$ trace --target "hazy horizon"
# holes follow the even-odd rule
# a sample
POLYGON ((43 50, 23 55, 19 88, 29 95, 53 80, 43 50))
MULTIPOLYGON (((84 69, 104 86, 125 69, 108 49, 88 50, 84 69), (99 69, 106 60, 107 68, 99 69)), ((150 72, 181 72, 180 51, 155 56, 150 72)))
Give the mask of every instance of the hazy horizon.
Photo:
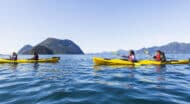
POLYGON ((124 50, 133 49, 139 49, 144 47, 157 46, 167 44, 167 43, 176 41, 189 43, 190 35, 189 36, 190 30, 189 31, 190 23, 189 19, 190 15, 189 9, 190 1, 184 0, 90 0, 34 0, 2 0, 0 3, 0 14, 1 12, 0 21, 1 21, 0 28, 0 32, 1 36, 0 40, 2 44, 0 44, 0 53, 12 53, 12 51, 17 51, 25 45, 28 44, 35 45, 49 37, 61 39, 69 39, 73 41, 80 46, 82 50, 86 53, 92 53, 108 51, 116 51, 120 49, 126 49, 124 50))

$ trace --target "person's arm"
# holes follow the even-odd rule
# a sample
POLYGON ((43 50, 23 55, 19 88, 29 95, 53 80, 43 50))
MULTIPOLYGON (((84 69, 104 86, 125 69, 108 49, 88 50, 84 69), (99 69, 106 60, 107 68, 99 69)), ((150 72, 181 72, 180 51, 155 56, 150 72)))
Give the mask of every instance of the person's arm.
POLYGON ((127 58, 128 60, 129 56, 127 56, 123 55, 122 57, 125 58, 127 58))

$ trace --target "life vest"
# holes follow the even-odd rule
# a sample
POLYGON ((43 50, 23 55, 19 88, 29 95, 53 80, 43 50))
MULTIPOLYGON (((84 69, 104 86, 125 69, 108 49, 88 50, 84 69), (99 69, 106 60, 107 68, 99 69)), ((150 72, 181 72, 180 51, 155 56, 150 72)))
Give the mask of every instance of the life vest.
POLYGON ((135 56, 133 55, 129 55, 128 58, 129 61, 135 62, 136 60, 135 56))
POLYGON ((157 54, 155 59, 157 60, 155 61, 161 61, 161 54, 157 54))

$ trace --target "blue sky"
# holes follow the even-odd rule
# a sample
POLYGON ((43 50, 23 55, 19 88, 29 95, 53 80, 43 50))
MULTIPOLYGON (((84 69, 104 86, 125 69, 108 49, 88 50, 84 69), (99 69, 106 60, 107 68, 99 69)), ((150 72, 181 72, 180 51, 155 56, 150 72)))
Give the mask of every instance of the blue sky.
POLYGON ((189 9, 190 1, 188 0, 0 0, 0 42, 1 40, 0 49, 0 53, 10 53, 13 51, 18 51, 23 45, 28 44, 35 45, 45 39, 49 37, 64 39, 71 39, 76 43, 86 52, 94 52, 111 51, 115 51, 119 49, 138 49, 143 47, 147 47, 157 45, 162 45, 173 41, 186 42, 190 42, 190 7, 189 9))

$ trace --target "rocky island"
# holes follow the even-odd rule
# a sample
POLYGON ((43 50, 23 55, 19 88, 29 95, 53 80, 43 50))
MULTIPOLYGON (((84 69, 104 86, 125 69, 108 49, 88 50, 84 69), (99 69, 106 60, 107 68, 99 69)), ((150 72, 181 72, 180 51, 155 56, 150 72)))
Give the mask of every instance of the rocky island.
POLYGON ((68 39, 63 40, 54 38, 48 38, 45 40, 33 47, 30 45, 26 45, 22 48, 21 49, 18 53, 21 54, 31 54, 35 51, 39 53, 40 54, 84 54, 84 53, 79 46, 72 41, 68 39))

